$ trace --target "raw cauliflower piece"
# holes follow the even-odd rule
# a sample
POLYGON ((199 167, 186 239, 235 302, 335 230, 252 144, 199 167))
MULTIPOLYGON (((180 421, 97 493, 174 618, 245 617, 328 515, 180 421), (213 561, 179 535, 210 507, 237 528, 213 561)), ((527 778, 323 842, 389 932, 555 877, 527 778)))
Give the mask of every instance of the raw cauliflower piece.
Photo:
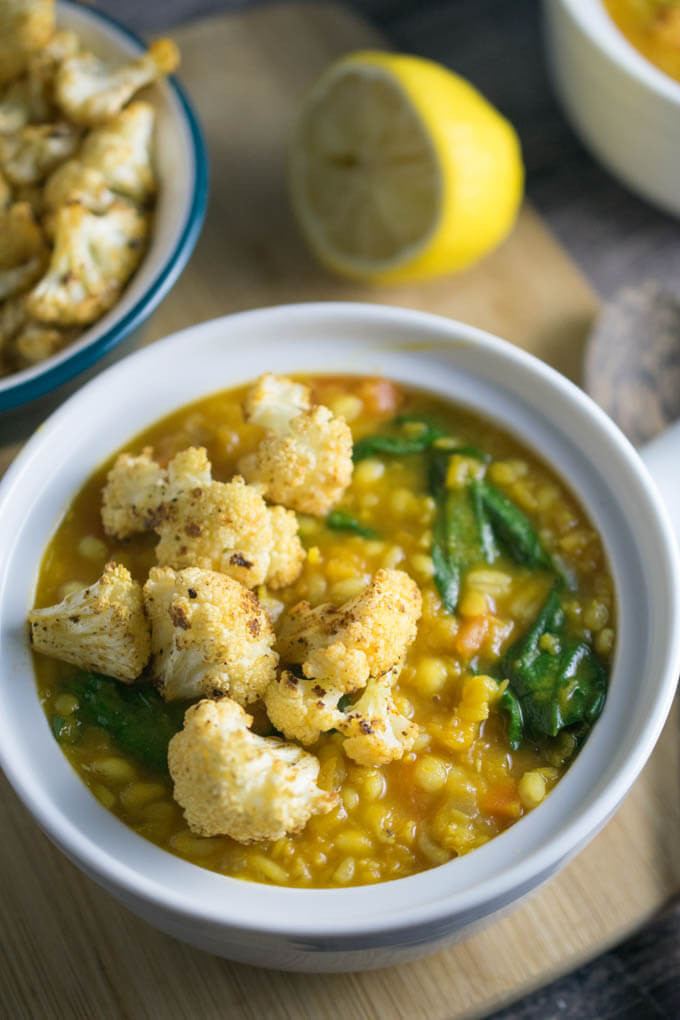
POLYGON ((80 130, 72 124, 61 122, 46 124, 29 124, 13 134, 0 136, 0 162, 4 173, 10 182, 16 186, 35 184, 41 181, 59 165, 71 157, 77 149, 80 139, 80 130))
POLYGON ((305 552, 298 536, 298 525, 295 513, 281 506, 271 506, 268 511, 272 529, 273 539, 266 579, 267 585, 275 590, 291 584, 299 577, 305 557, 305 552))
POLYGON ((157 513, 165 491, 166 473, 152 457, 152 447, 145 447, 140 454, 135 456, 125 453, 119 455, 107 476, 107 481, 102 493, 102 520, 106 534, 121 540, 135 533, 151 529, 155 522, 157 513))
POLYGON ((150 655, 150 627, 144 612, 142 588, 120 564, 108 562, 98 581, 81 591, 68 595, 60 604, 30 611, 28 618, 32 645, 35 651, 114 678, 127 683, 134 681, 145 667, 150 655))
POLYGON ((422 611, 422 596, 416 583, 403 571, 380 569, 362 592, 339 607, 324 605, 313 608, 306 602, 298 603, 283 619, 278 638, 278 649, 283 662, 301 664, 305 676, 321 680, 350 692, 364 687, 370 676, 379 676, 401 661, 408 646, 415 638, 417 622, 422 611))
POLYGON ((298 677, 288 670, 284 670, 275 677, 265 691, 264 698, 267 714, 272 724, 287 737, 308 746, 316 743, 323 732, 339 727, 345 715, 338 707, 338 703, 343 694, 343 689, 316 680, 298 677))
POLYGON ((114 203, 104 215, 94 215, 80 205, 63 206, 56 212, 54 251, 47 271, 27 297, 27 310, 32 317, 40 321, 63 325, 84 325, 95 321, 115 303, 128 279, 141 259, 148 227, 147 218, 128 203, 121 200, 114 203))
POLYGON ((145 605, 152 629, 152 678, 167 701, 227 694, 242 706, 259 699, 275 674, 278 657, 272 650, 274 635, 269 619, 252 592, 234 580, 214 571, 190 568, 178 572, 166 567, 152 568, 144 588, 145 605))
POLYGON ((179 63, 179 52, 174 42, 167 38, 154 41, 148 51, 138 58, 123 65, 113 65, 89 53, 80 53, 65 60, 58 69, 55 81, 55 94, 58 105, 75 123, 91 126, 98 125, 107 121, 118 113, 138 90, 175 70, 179 63))
POLYGON ((0 5, 0 85, 18 76, 26 69, 31 54, 47 44, 54 31, 54 0, 4 0, 0 5))
POLYGON ((325 514, 341 497, 352 479, 352 439, 350 430, 342 417, 335 418, 329 409, 321 405, 310 407, 308 389, 284 377, 265 375, 255 385, 246 398, 244 409, 246 420, 266 428, 266 434, 254 452, 241 459, 239 467, 247 481, 262 484, 268 499, 301 512, 319 515, 325 514))
POLYGON ((183 809, 187 823, 194 833, 205 836, 226 835, 243 844, 266 840, 275 840, 287 834, 301 832, 312 815, 326 813, 339 804, 338 795, 321 790, 316 783, 319 770, 319 759, 297 746, 272 738, 260 738, 248 729, 253 720, 231 699, 226 698, 217 701, 203 700, 186 712, 183 730, 171 739, 168 751, 169 770, 174 783, 174 797, 183 809))
POLYGON ((5 212, 0 212, 0 301, 29 288, 43 272, 48 258, 48 251, 40 229, 28 203, 15 203, 5 212))
POLYGON ((393 700, 393 684, 399 671, 399 666, 383 675, 369 680, 365 689, 360 697, 335 725, 346 738, 343 742, 343 751, 358 764, 369 766, 379 766, 400 758, 412 748, 420 728, 400 713, 393 700))

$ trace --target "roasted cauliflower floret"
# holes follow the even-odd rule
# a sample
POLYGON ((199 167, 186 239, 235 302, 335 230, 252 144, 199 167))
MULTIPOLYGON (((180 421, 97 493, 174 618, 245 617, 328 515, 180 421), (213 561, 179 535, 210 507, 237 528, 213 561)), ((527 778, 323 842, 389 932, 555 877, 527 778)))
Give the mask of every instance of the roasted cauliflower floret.
POLYGON ((339 802, 337 794, 326 792, 316 785, 319 768, 319 759, 298 747, 276 739, 259 737, 248 730, 252 720, 232 699, 225 698, 217 701, 203 700, 186 712, 183 730, 171 739, 168 751, 169 770, 174 783, 174 798, 181 806, 190 829, 201 836, 226 835, 244 844, 265 840, 276 840, 284 835, 301 831, 312 815, 330 812, 339 802))
POLYGON ((4 0, 0 5, 0 84, 11 80, 21 74, 27 66, 31 54, 47 44, 54 31, 54 0, 4 0))
POLYGON ((154 528, 161 537, 155 551, 159 564, 179 569, 190 566, 216 570, 229 576, 251 588, 262 583, 267 574, 273 541, 273 535, 269 511, 258 489, 245 484, 241 477, 236 476, 228 483, 213 481, 208 485, 185 488, 162 506, 162 518, 154 528))
POLYGON ((176 69, 179 63, 179 51, 171 39, 159 39, 152 43, 148 51, 139 58, 123 65, 116 66, 102 60, 90 53, 80 53, 63 61, 57 72, 55 82, 55 94, 58 105, 74 122, 90 126, 99 125, 117 114, 138 90, 176 69))
POLYGON ((13 185, 27 185, 39 183, 60 164, 74 155, 80 140, 80 130, 74 126, 63 121, 49 124, 29 124, 14 134, 0 136, 0 161, 4 174, 13 185))
POLYGON ((47 210, 54 211, 62 206, 70 204, 80 204, 93 213, 103 213, 112 205, 116 197, 103 174, 98 170, 84 165, 80 159, 71 159, 59 167, 50 176, 46 183, 44 193, 44 203, 47 210))
POLYGON ((43 272, 48 256, 47 248, 41 232, 28 203, 15 203, 5 212, 0 212, 0 300, 28 289, 43 272))
POLYGON ((360 765, 379 766, 400 758, 412 748, 420 728, 398 711, 393 698, 393 684, 399 667, 381 676, 370 679, 360 697, 347 712, 341 714, 341 719, 334 724, 346 738, 343 743, 343 751, 360 765))
POLYGON ((166 473, 152 457, 152 447, 145 447, 139 455, 120 454, 108 474, 106 484, 102 492, 102 520, 106 534, 121 540, 135 533, 151 529, 155 522, 158 509, 165 493, 166 473))
POLYGON ((152 166, 152 144, 155 114, 153 107, 149 103, 138 101, 131 104, 101 127, 91 131, 86 135, 79 154, 79 159, 86 167, 100 171, 111 189, 140 204, 145 202, 156 191, 152 166))
POLYGON ((380 569, 362 592, 341 606, 322 605, 313 608, 306 602, 299 603, 282 619, 277 646, 283 662, 301 664, 305 676, 323 681, 341 688, 343 692, 355 691, 364 686, 370 676, 382 675, 402 660, 408 645, 414 640, 422 606, 421 592, 415 582, 403 571, 380 569))
POLYGON ((338 727, 345 714, 337 706, 343 693, 342 689, 328 684, 322 685, 318 680, 298 677, 288 670, 283 670, 270 684, 264 694, 264 699, 268 717, 274 726, 288 738, 296 740, 307 746, 314 744, 324 732, 338 727))
POLYGON ((0 212, 8 209, 12 201, 12 191, 7 180, 0 170, 0 212))
POLYGON ((12 346, 13 357, 15 362, 20 368, 36 364, 57 353, 66 345, 76 338, 76 331, 72 329, 61 329, 28 320, 13 339, 12 346))
POLYGON ((31 89, 27 78, 19 78, 11 83, 5 90, 0 99, 0 134, 14 134, 18 132, 30 122, 33 113, 31 89))
POLYGON ((243 407, 245 420, 270 431, 283 432, 291 420, 302 412, 311 409, 311 395, 308 387, 282 376, 276 376, 271 373, 266 373, 258 379, 248 392, 243 407))
POLYGON ((297 534, 297 521, 294 514, 281 507, 267 507, 258 487, 248 486, 238 475, 227 483, 213 481, 210 462, 204 448, 191 447, 178 453, 164 470, 152 459, 152 449, 146 448, 140 456, 120 455, 109 474, 103 493, 102 520, 107 533, 119 539, 150 528, 156 529, 160 539, 156 552, 159 564, 179 569, 195 566, 224 573, 251 588, 266 582, 272 589, 292 583, 300 573, 305 554, 297 534))
POLYGON ((190 568, 177 572, 167 568, 152 568, 144 588, 145 607, 152 626, 152 677, 166 701, 227 694, 242 706, 259 699, 275 674, 278 657, 272 650, 274 635, 268 618, 253 594, 233 579, 212 571, 190 568))
POLYGON ((308 389, 283 377, 268 375, 262 377, 248 395, 244 407, 245 420, 266 428, 266 434, 254 452, 241 459, 238 466, 247 481, 262 484, 269 500, 302 512, 320 515, 326 513, 341 497, 352 478, 352 436, 343 418, 335 418, 329 409, 320 404, 310 409, 308 389))
POLYGON ((269 515, 273 536, 273 541, 266 578, 267 585, 275 590, 293 583, 300 574, 305 557, 305 553, 298 536, 298 525, 295 513, 281 506, 270 506, 269 515))
POLYGON ((124 682, 133 682, 145 667, 150 655, 150 627, 144 612, 142 589, 123 566, 109 561, 98 581, 81 591, 69 595, 59 604, 45 608, 32 610, 28 617, 33 648, 40 653, 74 664, 84 669, 106 674, 124 682))
POLYGON ((64 325, 84 325, 95 321, 115 303, 129 277, 137 266, 143 253, 148 224, 146 218, 130 204, 118 200, 104 215, 94 215, 80 205, 63 206, 56 212, 54 249, 47 271, 27 297, 27 310, 32 317, 40 321, 64 325))

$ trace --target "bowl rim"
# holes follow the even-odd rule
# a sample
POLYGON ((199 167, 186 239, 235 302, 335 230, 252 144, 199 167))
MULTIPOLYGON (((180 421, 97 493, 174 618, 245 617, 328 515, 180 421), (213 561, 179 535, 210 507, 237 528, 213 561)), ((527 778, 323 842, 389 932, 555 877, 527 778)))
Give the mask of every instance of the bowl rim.
MULTIPOLYGON (((653 63, 632 45, 614 22, 601 0, 557 0, 590 39, 608 58, 657 95, 680 106, 680 84, 653 63)), ((554 0, 545 0, 549 4, 554 0)))
MULTIPOLYGON (((330 302, 279 306, 236 313, 188 327, 126 357, 89 382, 61 406, 35 434, 9 470, 0 487, 0 506, 17 484, 21 486, 35 454, 47 443, 55 426, 57 434, 82 401, 104 393, 116 375, 123 377, 133 361, 141 378, 153 362, 164 361, 171 348, 187 350, 187 342, 194 334, 246 323, 266 326, 273 337, 282 320, 299 324, 330 316, 348 323, 358 317, 363 325, 376 323, 419 331, 453 343, 474 345, 554 391, 606 439, 634 475, 666 554, 664 588, 670 595, 669 619, 679 626, 670 627, 663 674, 656 682, 653 704, 622 767, 589 805, 581 809, 571 825, 551 834, 545 844, 533 846, 526 855, 461 892, 442 891, 441 897, 416 895, 408 910, 402 907, 371 918, 344 922, 320 912, 313 924, 289 910, 285 917, 249 918, 240 909, 228 916, 221 900, 196 902, 178 882, 172 888, 120 859, 70 817, 57 810, 45 792, 36 803, 36 790, 8 758, 4 743, 0 739, 0 762, 21 799, 55 843, 75 862, 110 891, 122 890, 139 903, 196 922, 246 931, 301 938, 359 938, 431 924, 505 898, 508 903, 542 879, 593 836, 626 795, 651 753, 672 703, 680 664, 680 585, 680 560, 668 517, 646 469, 633 448, 606 414, 577 386, 531 354, 487 332, 444 317, 397 307, 356 303, 330 302)), ((341 895, 358 906, 369 889, 392 886, 392 881, 373 886, 342 889, 306 889, 263 886, 269 896, 293 906, 294 898, 315 899, 319 907, 341 895)), ((399 885, 409 883, 416 891, 420 874, 396 880, 399 885)), ((242 885, 242 881, 219 875, 221 882, 242 885)), ((440 870, 435 867, 422 874, 429 875, 440 870)))
MULTIPOLYGON (((0 411, 10 410, 42 396, 85 370, 120 342, 150 315, 170 289, 184 268, 198 239, 205 217, 209 187, 209 164, 205 139, 196 114, 184 89, 174 75, 169 75, 165 80, 175 96, 189 131, 193 161, 193 183, 192 196, 181 231, 173 249, 164 259, 156 275, 145 292, 125 315, 100 336, 96 337, 83 348, 34 376, 12 383, 12 375, 8 376, 9 384, 4 389, 0 384, 0 411)), ((110 15, 92 7, 84 7, 76 0, 59 0, 58 5, 68 7, 123 36, 140 52, 146 51, 148 47, 141 37, 110 15)))

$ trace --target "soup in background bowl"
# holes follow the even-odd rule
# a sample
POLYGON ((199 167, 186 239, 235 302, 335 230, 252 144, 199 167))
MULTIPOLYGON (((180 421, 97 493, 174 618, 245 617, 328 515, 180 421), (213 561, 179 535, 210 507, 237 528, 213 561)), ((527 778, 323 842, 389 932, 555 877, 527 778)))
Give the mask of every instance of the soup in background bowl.
MULTIPOLYGON (((0 751, 9 780, 47 833, 76 863, 141 916, 180 938, 233 959, 292 969, 336 970, 385 965, 439 948, 546 880, 597 832, 624 797, 653 747, 671 702, 679 662, 676 552, 664 511, 637 455, 605 415, 577 388, 522 351, 464 325, 414 312, 361 305, 305 305, 251 312, 194 327, 131 357, 80 391, 36 435, 10 470, 0 489, 2 665, 0 688, 0 751), (403 399, 403 413, 444 417, 444 435, 468 447, 489 448, 490 463, 512 467, 489 481, 516 502, 523 490, 509 477, 522 459, 538 489, 556 485, 583 529, 598 533, 596 561, 582 592, 589 607, 612 584, 616 642, 607 699, 600 717, 568 770, 538 805, 505 830, 467 852, 450 846, 441 865, 420 847, 405 870, 378 874, 394 844, 376 844, 363 867, 359 850, 335 845, 342 831, 361 838, 366 796, 337 813, 318 814, 301 834, 284 837, 272 876, 258 872, 261 863, 240 859, 229 869, 256 882, 214 872, 230 854, 257 854, 252 847, 221 845, 197 867, 186 847, 167 852, 132 830, 93 797, 65 759, 38 699, 25 621, 36 597, 44 604, 69 580, 89 582, 100 572, 100 562, 76 559, 62 546, 60 575, 39 572, 46 548, 58 549, 68 507, 76 506, 77 536, 103 542, 93 501, 86 525, 73 498, 115 453, 151 439, 164 461, 184 445, 214 443, 197 414, 176 411, 200 400, 204 417, 216 388, 242 387, 264 372, 312 378, 322 404, 355 398, 367 380, 386 380, 403 399), (351 882, 342 883, 341 858, 320 862, 308 888, 294 886, 295 846, 324 839, 323 826, 337 823, 332 850, 356 861, 351 882)), ((330 735, 319 778, 324 789, 342 797, 342 786, 359 787, 358 774, 389 773, 382 799, 396 816, 407 789, 419 789, 421 824, 432 825, 447 790, 436 788, 443 770, 447 782, 461 761, 430 733, 437 712, 455 708, 463 679, 446 662, 419 669, 421 659, 445 658, 431 638, 441 628, 454 643, 464 626, 465 583, 456 615, 435 608, 441 594, 430 571, 425 536, 436 499, 418 478, 417 460, 371 455, 362 462, 384 463, 384 472, 403 472, 403 485, 357 487, 362 459, 336 508, 386 539, 335 530, 311 513, 303 571, 281 603, 311 595, 306 588, 313 565, 321 578, 315 601, 346 579, 325 573, 329 562, 354 560, 365 574, 405 568, 419 586, 425 609, 394 694, 432 742, 378 769, 352 761, 342 748, 343 732, 330 735), (402 546, 404 560, 384 562, 385 551, 367 542, 402 546), (422 692, 442 681, 441 703, 422 692), (379 497, 373 508, 360 502, 370 492, 379 497), (426 779, 420 788, 414 780, 419 765, 426 779), (335 758, 347 772, 338 784, 335 758), (330 554, 337 542, 344 555, 330 554)), ((352 423, 357 437, 402 431, 391 409, 381 420, 359 416, 352 423)), ((557 766, 520 759, 504 779, 523 813, 519 784, 524 773, 557 766)), ((508 732, 507 718, 493 708, 484 727, 499 740, 508 732)), ((150 535, 108 552, 133 555, 138 540, 152 557, 155 540, 150 535)), ((235 464, 214 449, 215 477, 228 477, 235 464)), ((542 606, 539 595, 524 608, 523 626, 530 626, 542 606)), ((176 826, 159 843, 187 833, 177 811, 176 826)), ((522 572, 517 564, 499 559, 512 581, 522 572)), ((466 661, 471 677, 495 663, 466 661)), ((545 546, 555 552, 543 522, 535 520, 545 546)), ((347 586, 332 597, 338 604, 354 597, 347 586)), ((500 797, 487 817, 500 819, 500 797)), ((499 619, 505 611, 500 596, 494 596, 499 619)), ((236 406, 239 396, 213 399, 236 406)), ((606 658, 608 637, 595 653, 606 658)))

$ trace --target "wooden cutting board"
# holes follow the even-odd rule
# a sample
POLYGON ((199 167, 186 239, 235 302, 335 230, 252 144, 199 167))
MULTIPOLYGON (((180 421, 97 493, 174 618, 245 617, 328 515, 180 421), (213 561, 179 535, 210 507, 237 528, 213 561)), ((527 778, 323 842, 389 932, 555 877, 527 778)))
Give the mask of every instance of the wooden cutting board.
MULTIPOLYGON (((383 971, 329 976, 276 973, 230 963, 187 948, 136 919, 66 861, 38 830, 3 779, 0 788, 0 989, 1 1017, 126 1018, 324 1018, 436 1020, 482 1015, 569 970, 608 947, 651 916, 680 886, 680 770, 678 766, 678 719, 674 716, 630 797, 608 826, 560 875, 509 916, 469 940, 423 961, 383 971)), ((518 342, 577 380, 584 337, 597 303, 586 282, 529 207, 525 207, 513 234, 497 252, 466 274, 416 286, 373 290, 339 282, 322 273, 307 256, 296 233, 286 201, 283 168, 285 139, 298 95, 329 59, 351 48, 382 45, 373 30, 342 9, 330 6, 283 5, 201 21, 174 32, 183 54, 182 78, 200 114, 209 144, 212 173, 211 201, 203 234, 189 267, 146 328, 146 342, 202 319, 249 307, 288 301, 327 299, 377 301, 425 309, 468 321, 518 342)), ((0 470, 17 449, 0 439, 0 470)))

